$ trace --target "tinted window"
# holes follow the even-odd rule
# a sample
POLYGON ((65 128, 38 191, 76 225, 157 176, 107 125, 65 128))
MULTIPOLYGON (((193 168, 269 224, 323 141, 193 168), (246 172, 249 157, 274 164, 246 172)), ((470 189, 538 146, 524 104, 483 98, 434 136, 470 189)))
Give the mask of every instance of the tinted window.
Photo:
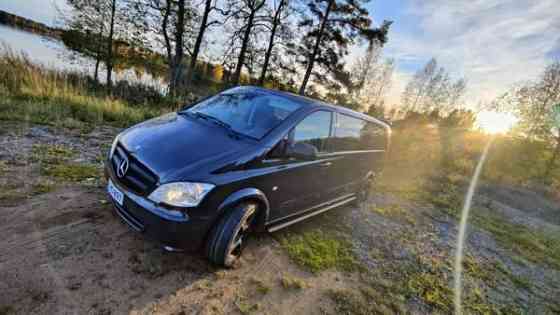
POLYGON ((262 138, 269 131, 280 123, 293 112, 300 108, 301 104, 280 96, 270 95, 258 93, 222 93, 203 101, 187 110, 187 112, 196 113, 198 112, 215 118, 230 125, 234 131, 259 139, 262 138))
POLYGON ((294 142, 302 142, 314 145, 320 153, 326 151, 326 142, 330 134, 331 116, 331 112, 323 111, 319 111, 309 115, 294 128, 294 134, 293 138, 294 142))
POLYGON ((362 150, 385 149, 385 144, 386 140, 385 133, 385 129, 383 126, 345 115, 338 115, 337 120, 337 124, 335 130, 335 135, 332 141, 333 149, 337 151, 349 151, 362 150))

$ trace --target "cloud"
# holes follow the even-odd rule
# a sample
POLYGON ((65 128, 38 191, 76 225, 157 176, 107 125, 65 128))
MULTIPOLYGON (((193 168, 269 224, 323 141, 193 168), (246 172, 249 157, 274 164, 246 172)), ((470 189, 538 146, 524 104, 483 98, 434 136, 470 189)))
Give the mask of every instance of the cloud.
MULTIPOLYGON (((467 104, 473 106, 482 101, 489 101, 517 82, 536 78, 551 59, 560 57, 560 5, 557 0, 523 1, 492 0, 460 1, 438 0, 422 1, 409 0, 395 23, 403 22, 405 26, 392 30, 385 54, 396 59, 398 77, 409 76, 426 63, 431 57, 435 57, 442 66, 455 76, 466 76, 468 83, 467 104)), ((406 83, 394 84, 390 99, 397 100, 406 83)))

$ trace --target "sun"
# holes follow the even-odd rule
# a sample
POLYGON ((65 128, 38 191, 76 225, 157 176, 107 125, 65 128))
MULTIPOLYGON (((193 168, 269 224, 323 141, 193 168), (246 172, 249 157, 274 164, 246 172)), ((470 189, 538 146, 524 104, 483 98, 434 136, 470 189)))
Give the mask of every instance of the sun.
POLYGON ((509 113, 505 113, 490 111, 481 111, 477 116, 477 126, 485 132, 492 134, 507 133, 517 122, 517 118, 509 113))

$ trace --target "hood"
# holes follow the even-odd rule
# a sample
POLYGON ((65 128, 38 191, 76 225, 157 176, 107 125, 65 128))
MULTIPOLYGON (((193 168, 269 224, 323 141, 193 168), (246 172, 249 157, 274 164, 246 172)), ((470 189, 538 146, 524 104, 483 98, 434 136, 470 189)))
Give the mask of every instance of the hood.
POLYGON ((189 178, 176 178, 189 169, 194 169, 198 172, 204 172, 208 173, 214 170, 204 170, 206 165, 254 145, 252 141, 230 137, 225 129, 209 122, 174 113, 170 113, 144 122, 123 131, 119 141, 127 150, 131 154, 159 176, 161 182, 165 182, 171 179, 178 180, 189 178))

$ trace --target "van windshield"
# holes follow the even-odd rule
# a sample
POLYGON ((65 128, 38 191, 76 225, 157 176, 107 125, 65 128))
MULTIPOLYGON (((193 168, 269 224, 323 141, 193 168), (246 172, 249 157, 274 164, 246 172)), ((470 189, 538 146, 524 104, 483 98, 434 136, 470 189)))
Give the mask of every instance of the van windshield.
POLYGON ((269 95, 257 93, 222 93, 201 102, 185 111, 186 113, 201 114, 219 121, 236 132, 256 139, 260 139, 283 121, 293 112, 300 108, 302 104, 281 96, 269 95))

